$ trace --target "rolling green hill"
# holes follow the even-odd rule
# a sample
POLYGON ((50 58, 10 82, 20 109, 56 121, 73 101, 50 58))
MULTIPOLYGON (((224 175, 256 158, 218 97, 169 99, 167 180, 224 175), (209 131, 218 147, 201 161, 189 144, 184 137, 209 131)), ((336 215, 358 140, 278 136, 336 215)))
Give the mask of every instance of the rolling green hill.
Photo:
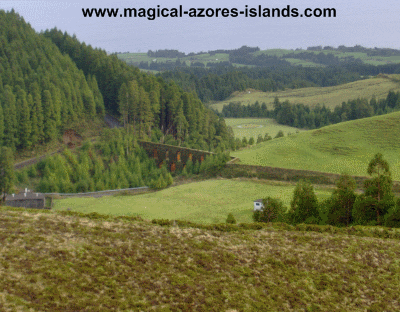
POLYGON ((258 101, 261 105, 264 101, 267 105, 268 109, 272 109, 275 97, 278 97, 281 102, 288 100, 290 103, 295 104, 301 103, 314 108, 316 104, 323 104, 331 109, 350 99, 365 98, 370 99, 374 94, 377 99, 386 98, 387 94, 390 90, 396 91, 400 91, 400 82, 399 75, 392 75, 386 76, 380 75, 376 77, 331 87, 314 87, 295 89, 288 89, 283 91, 271 92, 263 92, 255 90, 247 90, 243 92, 234 92, 231 97, 223 101, 211 104, 210 107, 219 111, 222 111, 223 106, 233 102, 240 102, 244 105, 252 104, 258 101))
POLYGON ((232 153, 234 157, 239 157, 242 164, 247 164, 319 171, 337 173, 346 172, 353 175, 365 176, 368 163, 377 152, 381 152, 390 165, 392 175, 395 180, 400 180, 400 111, 390 114, 340 123, 315 130, 309 131, 262 143, 248 149, 232 153))

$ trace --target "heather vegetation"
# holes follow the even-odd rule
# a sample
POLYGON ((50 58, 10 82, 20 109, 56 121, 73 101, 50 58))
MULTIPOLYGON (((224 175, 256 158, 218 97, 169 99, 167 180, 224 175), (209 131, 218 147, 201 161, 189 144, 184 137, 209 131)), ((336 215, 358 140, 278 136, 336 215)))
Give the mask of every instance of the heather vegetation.
POLYGON ((2 249, 0 261, 0 310, 5 311, 98 311, 103 310, 168 311, 260 311, 266 307, 274 311, 349 311, 395 311, 400 309, 398 297, 400 268, 397 260, 400 256, 399 232, 380 228, 357 227, 342 229, 325 226, 289 226, 277 223, 261 224, 253 229, 249 226, 228 224, 205 226, 166 223, 162 226, 131 217, 114 217, 91 214, 61 213, 2 208, 0 215, 0 238, 2 249))

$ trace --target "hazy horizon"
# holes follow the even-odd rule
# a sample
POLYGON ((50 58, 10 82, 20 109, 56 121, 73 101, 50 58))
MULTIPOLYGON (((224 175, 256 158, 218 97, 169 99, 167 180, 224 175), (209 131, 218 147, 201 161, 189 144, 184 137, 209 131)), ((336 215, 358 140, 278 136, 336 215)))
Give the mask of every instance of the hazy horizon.
POLYGON ((236 49, 244 45, 266 49, 305 49, 311 46, 331 46, 336 47, 340 45, 351 46, 359 45, 369 48, 375 47, 400 49, 400 32, 398 14, 400 3, 393 0, 385 1, 385 4, 359 0, 350 2, 341 0, 327 2, 319 0, 295 1, 283 1, 272 0, 267 3, 251 0, 244 3, 237 0, 225 1, 186 1, 168 0, 161 4, 153 1, 110 1, 100 0, 72 1, 62 0, 50 1, 46 0, 38 1, 18 0, 20 1, 0 1, 0 8, 8 11, 13 8, 38 32, 55 27, 77 37, 81 41, 109 52, 145 52, 149 50, 174 49, 187 53, 223 49, 236 49), (109 17, 95 18, 83 17, 82 8, 143 8, 161 7, 170 8, 182 5, 186 8, 244 8, 246 4, 250 7, 261 5, 265 8, 283 8, 288 5, 303 10, 307 8, 335 8, 338 16, 329 18, 315 17, 310 18, 278 17, 270 18, 220 17, 206 18, 172 17, 149 20, 145 18, 113 18, 109 17))

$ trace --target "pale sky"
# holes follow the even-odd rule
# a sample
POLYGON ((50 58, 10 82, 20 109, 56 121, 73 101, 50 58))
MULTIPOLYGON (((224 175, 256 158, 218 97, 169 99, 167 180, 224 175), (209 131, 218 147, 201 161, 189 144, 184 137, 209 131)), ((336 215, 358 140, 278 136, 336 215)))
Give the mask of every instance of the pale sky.
POLYGON ((135 1, 118 1, 100 0, 70 1, 66 0, 40 1, 31 0, 5 1, 0 0, 0 9, 9 10, 13 7, 37 32, 55 27, 70 34, 75 34, 79 40, 110 52, 145 52, 160 49, 177 49, 186 53, 222 49, 235 49, 244 45, 266 49, 280 48, 293 49, 319 45, 336 47, 340 45, 353 46, 357 44, 367 47, 393 48, 400 49, 400 0, 373 1, 369 0, 337 0, 325 1, 317 0, 271 1, 250 0, 246 2, 234 0, 228 1, 193 0, 135 1), (124 8, 152 8, 158 5, 162 8, 171 8, 183 5, 185 11, 191 8, 236 8, 240 11, 245 9, 245 5, 257 8, 259 4, 264 8, 298 8, 301 14, 307 8, 335 8, 337 16, 333 18, 299 18, 291 17, 259 18, 231 17, 193 18, 188 17, 176 18, 157 18, 152 21, 145 18, 95 17, 84 19, 81 8, 118 8, 122 13, 124 8))

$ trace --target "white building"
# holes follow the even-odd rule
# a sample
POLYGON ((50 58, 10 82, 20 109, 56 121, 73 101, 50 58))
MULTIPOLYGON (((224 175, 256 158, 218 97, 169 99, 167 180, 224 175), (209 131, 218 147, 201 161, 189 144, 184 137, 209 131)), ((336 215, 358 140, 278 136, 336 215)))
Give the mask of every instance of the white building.
POLYGON ((254 211, 258 210, 262 210, 264 207, 263 203, 263 199, 256 199, 258 200, 254 200, 254 211))

